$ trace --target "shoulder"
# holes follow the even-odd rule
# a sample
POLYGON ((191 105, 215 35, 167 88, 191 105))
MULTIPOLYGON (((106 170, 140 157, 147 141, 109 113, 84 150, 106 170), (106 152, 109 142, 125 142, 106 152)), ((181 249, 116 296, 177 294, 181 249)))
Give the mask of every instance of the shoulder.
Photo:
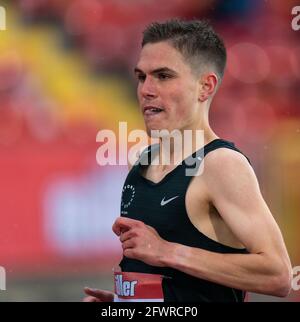
POLYGON ((258 188, 258 184, 255 172, 245 156, 241 152, 226 148, 220 148, 207 154, 208 155, 204 158, 203 173, 203 178, 206 185, 210 191, 219 191, 226 195, 226 192, 230 193, 230 191, 237 193, 237 191, 244 191, 250 187, 254 188, 258 188))
POLYGON ((226 170, 230 170, 236 173, 240 170, 245 171, 253 171, 253 169, 246 157, 240 152, 227 148, 222 147, 215 150, 207 154, 204 159, 204 168, 207 173, 211 174, 215 173, 220 174, 226 171, 226 170))

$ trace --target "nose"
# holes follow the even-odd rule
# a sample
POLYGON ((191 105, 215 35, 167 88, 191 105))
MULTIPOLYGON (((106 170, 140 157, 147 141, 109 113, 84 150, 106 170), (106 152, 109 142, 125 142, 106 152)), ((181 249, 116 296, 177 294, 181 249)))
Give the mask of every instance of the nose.
POLYGON ((144 81, 145 82, 140 83, 139 88, 140 93, 143 98, 147 99, 152 98, 150 99, 157 97, 157 90, 153 79, 152 81, 151 77, 146 77, 144 81))

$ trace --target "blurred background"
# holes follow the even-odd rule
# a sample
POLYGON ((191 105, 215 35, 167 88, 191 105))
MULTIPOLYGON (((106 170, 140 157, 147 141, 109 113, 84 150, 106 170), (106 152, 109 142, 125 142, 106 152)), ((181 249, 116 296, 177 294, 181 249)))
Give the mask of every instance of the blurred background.
MULTIPOLYGON (((174 17, 188 18, 208 18, 224 39, 228 49, 228 65, 223 84, 211 108, 211 123, 218 136, 234 142, 251 160, 258 177, 263 194, 282 230, 294 266, 300 266, 300 54, 300 31, 291 29, 292 9, 298 1, 265 0, 32 0, 0 1, 1 25, 6 24, 6 30, 0 30, 0 265, 6 269, 6 291, 0 291, 0 301, 80 301, 83 296, 82 289, 85 285, 96 288, 112 289, 112 270, 122 256, 120 246, 110 227, 118 215, 122 185, 127 173, 127 166, 98 166, 96 160, 96 153, 99 145, 96 141, 97 131, 109 128, 117 133, 119 121, 128 121, 128 129, 143 129, 143 122, 138 110, 135 92, 136 83, 133 72, 140 48, 141 32, 148 23, 174 17)), ((300 291, 295 290, 285 299, 250 294, 249 301, 300 301, 300 291)))

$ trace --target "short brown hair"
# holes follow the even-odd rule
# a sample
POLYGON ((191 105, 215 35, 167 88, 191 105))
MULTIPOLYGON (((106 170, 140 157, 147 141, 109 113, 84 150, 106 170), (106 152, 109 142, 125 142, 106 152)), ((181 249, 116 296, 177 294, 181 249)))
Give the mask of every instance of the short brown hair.
POLYGON ((208 64, 214 66, 216 72, 221 81, 223 77, 226 61, 226 49, 223 41, 214 30, 207 20, 197 20, 185 21, 178 19, 172 19, 162 23, 158 22, 153 22, 144 30, 143 34, 142 47, 149 43, 156 43, 162 41, 169 41, 190 63, 194 69, 199 70, 203 65, 208 64))

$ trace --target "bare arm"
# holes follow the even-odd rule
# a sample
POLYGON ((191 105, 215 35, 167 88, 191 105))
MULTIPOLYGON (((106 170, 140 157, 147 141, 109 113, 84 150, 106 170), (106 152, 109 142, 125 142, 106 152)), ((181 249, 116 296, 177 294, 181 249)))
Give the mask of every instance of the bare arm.
POLYGON ((245 158, 237 152, 225 149, 221 149, 207 156, 203 175, 210 199, 226 223, 239 240, 243 243, 250 254, 221 254, 174 243, 168 244, 163 261, 163 265, 174 268, 194 276, 231 287, 239 289, 278 296, 285 296, 290 292, 292 271, 288 254, 279 228, 274 219, 261 194, 255 174, 245 158))

